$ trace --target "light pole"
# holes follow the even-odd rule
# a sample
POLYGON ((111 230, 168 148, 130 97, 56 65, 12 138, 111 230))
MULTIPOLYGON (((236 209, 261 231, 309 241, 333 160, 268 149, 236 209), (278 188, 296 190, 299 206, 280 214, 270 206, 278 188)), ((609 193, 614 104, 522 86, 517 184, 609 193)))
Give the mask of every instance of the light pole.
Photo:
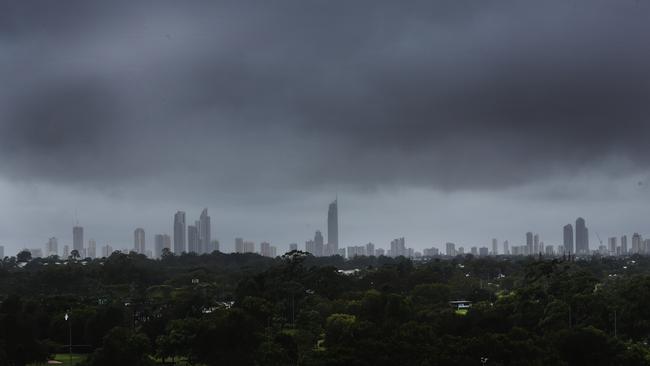
POLYGON ((68 322, 69 328, 69 362, 71 366, 72 364, 72 343, 71 324, 71 320, 69 320, 69 316, 67 312, 64 317, 65 321, 68 322))

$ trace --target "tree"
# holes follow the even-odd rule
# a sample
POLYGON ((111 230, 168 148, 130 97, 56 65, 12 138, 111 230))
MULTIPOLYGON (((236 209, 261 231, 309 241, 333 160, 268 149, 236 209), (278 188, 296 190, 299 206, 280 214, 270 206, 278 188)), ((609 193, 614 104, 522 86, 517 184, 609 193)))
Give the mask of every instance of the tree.
POLYGON ((24 250, 18 253, 16 258, 17 260, 17 262, 27 262, 31 261, 32 257, 31 252, 26 250, 24 250))
POLYGON ((92 366, 111 366, 118 365, 149 366, 154 365, 153 360, 149 357, 150 349, 150 343, 148 338, 143 334, 134 332, 130 329, 121 327, 115 327, 104 338, 102 347, 97 349, 87 360, 87 365, 92 366))

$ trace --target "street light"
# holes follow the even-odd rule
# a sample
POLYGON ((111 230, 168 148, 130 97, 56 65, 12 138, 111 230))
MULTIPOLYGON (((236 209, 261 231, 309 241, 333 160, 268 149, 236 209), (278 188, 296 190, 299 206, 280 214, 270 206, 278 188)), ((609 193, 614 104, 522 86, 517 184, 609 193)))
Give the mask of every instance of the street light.
POLYGON ((69 357, 70 365, 72 365, 72 344, 71 325, 71 321, 69 321, 69 316, 67 312, 64 317, 65 321, 68 322, 69 328, 69 357))

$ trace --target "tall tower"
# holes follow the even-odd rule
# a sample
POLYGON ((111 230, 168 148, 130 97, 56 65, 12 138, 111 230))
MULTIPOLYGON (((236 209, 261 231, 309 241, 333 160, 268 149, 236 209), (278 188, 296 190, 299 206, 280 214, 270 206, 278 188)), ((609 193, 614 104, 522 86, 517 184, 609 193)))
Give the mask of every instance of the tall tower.
POLYGON ((217 248, 212 248, 211 233, 211 220, 208 214, 208 210, 206 207, 202 212, 200 216, 198 229, 199 231, 199 245, 201 252, 200 254, 206 253, 210 253, 217 248))
POLYGON ((338 253, 339 243, 338 217, 338 207, 337 198, 329 205, 328 214, 328 246, 328 255, 335 255, 338 253))
POLYGON ((621 254, 623 255, 627 254, 628 250, 627 237, 627 235, 623 235, 621 238, 621 254))
POLYGON ((185 212, 179 210, 174 217, 174 253, 178 255, 186 251, 186 221, 185 212))
POLYGON ((534 254, 533 241, 533 233, 531 232, 527 232, 526 235, 526 241, 527 255, 532 255, 534 254))
POLYGON ((575 248, 576 254, 588 254, 589 252, 588 234, 588 230, 584 219, 580 217, 576 220, 575 229, 575 248))
POLYGON ((563 244, 564 250, 566 253, 571 254, 575 253, 574 246, 574 237, 573 226, 570 224, 568 224, 563 227, 563 244))
POLYGON ((73 229, 73 250, 77 250, 81 256, 84 248, 83 242, 84 244, 83 237, 83 227, 78 226, 74 226, 73 229))
POLYGON ((144 229, 140 228, 136 228, 134 232, 134 251, 140 254, 145 254, 145 233, 144 229))
POLYGON ((314 256, 319 257, 323 256, 324 242, 324 240, 321 232, 316 230, 314 239, 315 247, 315 251, 314 256))
MULTIPOLYGON (((186 243, 188 244, 187 251, 188 253, 192 253, 201 254, 200 251, 199 245, 198 229, 196 225, 194 226, 191 225, 187 227, 188 242, 186 243)), ((197 226, 199 222, 197 221, 197 226)))

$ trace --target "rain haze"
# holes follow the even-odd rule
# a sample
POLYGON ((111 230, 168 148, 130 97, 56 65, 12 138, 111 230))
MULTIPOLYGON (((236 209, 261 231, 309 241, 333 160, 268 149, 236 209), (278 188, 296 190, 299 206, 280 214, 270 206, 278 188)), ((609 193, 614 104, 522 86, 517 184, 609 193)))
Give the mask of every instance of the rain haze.
POLYGON ((326 233, 327 205, 338 196, 341 247, 369 243, 386 249, 393 238, 402 237, 417 250, 452 242, 460 246, 487 246, 493 237, 522 245, 527 231, 537 232, 547 244, 561 244, 563 226, 581 216, 587 220, 593 248, 599 237, 650 233, 650 20, 650 2, 634 0, 352 1, 204 1, 38 1, 8 0, 0 1, 0 242, 8 256, 23 248, 41 247, 51 236, 70 246, 75 222, 85 227, 85 238, 120 248, 130 248, 135 227, 144 227, 150 244, 154 233, 172 234, 173 214, 183 209, 192 223, 206 206, 212 218, 212 237, 219 240, 223 251, 232 251, 235 236, 258 242, 266 240, 285 250, 290 242, 302 246, 318 229, 326 233))

